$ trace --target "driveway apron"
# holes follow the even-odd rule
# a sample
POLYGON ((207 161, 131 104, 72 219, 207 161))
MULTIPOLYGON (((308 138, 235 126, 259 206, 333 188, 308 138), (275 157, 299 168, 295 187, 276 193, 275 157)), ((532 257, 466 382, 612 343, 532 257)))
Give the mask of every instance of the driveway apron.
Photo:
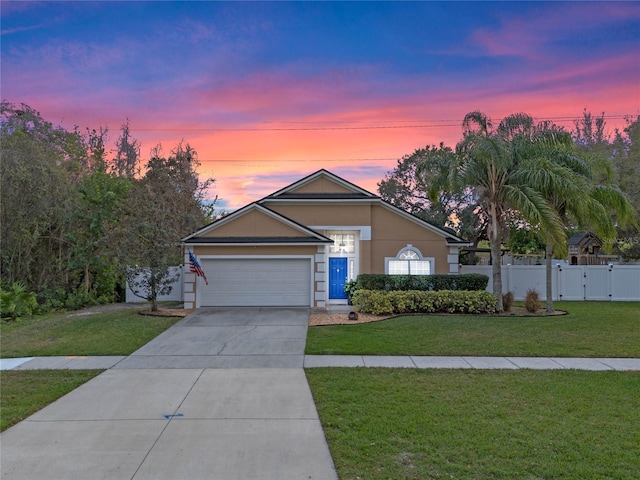
POLYGON ((2 479, 41 479, 82 480, 101 479, 206 480, 264 479, 268 480, 337 479, 336 473, 303 369, 305 344, 309 310, 302 308, 209 308, 197 310, 112 368, 20 423, 2 433, 0 466, 2 479))

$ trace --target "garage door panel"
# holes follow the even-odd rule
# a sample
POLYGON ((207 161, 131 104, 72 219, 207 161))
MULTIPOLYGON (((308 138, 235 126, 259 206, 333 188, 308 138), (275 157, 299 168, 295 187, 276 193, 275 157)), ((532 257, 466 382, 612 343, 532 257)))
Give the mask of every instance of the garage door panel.
POLYGON ((209 281, 209 286, 202 285, 202 306, 309 306, 310 302, 311 278, 311 261, 306 258, 285 259, 243 258, 233 259, 204 259, 202 265, 209 281))

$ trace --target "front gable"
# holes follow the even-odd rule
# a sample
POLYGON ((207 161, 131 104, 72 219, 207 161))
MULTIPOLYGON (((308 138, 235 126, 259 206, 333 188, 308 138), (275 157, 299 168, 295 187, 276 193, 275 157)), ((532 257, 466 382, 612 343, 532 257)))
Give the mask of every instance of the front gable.
POLYGON ((293 199, 314 198, 318 199, 327 198, 375 198, 376 196, 369 192, 327 171, 322 169, 266 197, 263 201, 279 199, 293 199))
POLYGON ((263 206, 254 203, 218 220, 182 240, 189 244, 234 243, 318 243, 328 243, 330 240, 314 231, 263 206))

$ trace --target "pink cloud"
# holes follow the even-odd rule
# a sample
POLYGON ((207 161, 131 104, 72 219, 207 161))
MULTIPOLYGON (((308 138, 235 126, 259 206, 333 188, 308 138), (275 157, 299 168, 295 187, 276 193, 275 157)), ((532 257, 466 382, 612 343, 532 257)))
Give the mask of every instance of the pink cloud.
POLYGON ((474 44, 480 47, 483 53, 492 56, 514 56, 539 61, 549 60, 547 45, 556 40, 563 39, 570 34, 579 33, 584 36, 589 30, 613 24, 620 19, 627 21, 632 18, 640 19, 640 9, 637 3, 629 2, 582 2, 576 3, 568 2, 554 4, 552 12, 547 8, 527 12, 527 14, 515 15, 511 12, 507 15, 500 15, 501 25, 496 29, 481 28, 471 32, 470 37, 474 44))
POLYGON ((510 19, 509 23, 503 25, 501 29, 497 32, 486 28, 479 29, 472 33, 470 37, 474 45, 481 47, 482 52, 490 56, 523 56, 530 59, 541 60, 540 44, 544 42, 543 36, 538 32, 529 30, 527 23, 523 20, 519 20, 510 19))

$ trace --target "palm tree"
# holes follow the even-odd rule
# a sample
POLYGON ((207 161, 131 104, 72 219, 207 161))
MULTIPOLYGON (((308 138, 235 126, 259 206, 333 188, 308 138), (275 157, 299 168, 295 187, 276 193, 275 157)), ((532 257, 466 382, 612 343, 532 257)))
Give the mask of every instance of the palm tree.
MULTIPOLYGON (((530 162, 535 162, 545 166, 539 170, 539 174, 529 179, 530 184, 540 192, 557 213, 563 224, 567 225, 569 211, 574 218, 582 219, 589 215, 590 205, 592 198, 590 191, 591 184, 589 164, 575 152, 571 135, 551 123, 540 123, 535 127, 529 149, 526 155, 530 162)), ((546 309, 549 313, 553 312, 552 261, 554 250, 562 256, 566 253, 566 241, 560 244, 542 228, 541 236, 545 239, 546 293, 546 309)))
MULTIPOLYGON (((551 122, 541 122, 533 127, 528 142, 523 142, 520 153, 522 157, 521 161, 535 167, 535 174, 525 173, 527 169, 520 169, 517 175, 527 175, 520 179, 542 194, 556 212, 565 226, 574 223, 581 227, 590 229, 607 241, 615 238, 616 230, 612 212, 617 213, 617 221, 622 224, 635 224, 633 208, 621 191, 610 183, 612 172, 611 162, 604 158, 598 158, 597 162, 591 161, 579 154, 569 133, 551 122), (596 177, 609 180, 597 185, 594 183, 596 177), (594 165, 599 169, 598 175, 593 175, 594 165)), ((566 241, 559 243, 555 232, 551 232, 539 227, 545 240, 546 266, 546 308, 549 313, 553 312, 552 259, 555 247, 557 253, 564 255, 566 251, 566 241)))
POLYGON ((516 213, 533 225, 538 225, 547 235, 553 245, 561 245, 565 239, 562 223, 554 208, 541 192, 534 187, 553 174, 552 164, 540 162, 530 155, 534 126, 532 117, 521 113, 508 116, 494 129, 490 120, 482 112, 471 112, 466 115, 463 122, 463 140, 458 144, 459 164, 449 172, 448 185, 459 190, 470 188, 477 194, 480 204, 489 218, 488 235, 491 249, 493 290, 498 300, 498 310, 502 310, 502 285, 500 257, 507 215, 516 213))
MULTIPOLYGON (((568 179, 568 182, 537 183, 536 188, 540 190, 556 211, 565 225, 573 221, 581 227, 585 227, 597 234, 606 242, 614 239, 616 235, 616 222, 611 214, 616 213, 618 223, 622 225, 637 224, 635 220, 636 213, 628 200, 618 187, 610 182, 612 170, 611 162, 604 158, 598 158, 598 167, 604 174, 597 177, 605 179, 605 183, 596 184, 592 166, 595 164, 578 154, 570 134, 549 123, 537 125, 532 155, 540 161, 550 162, 555 173, 553 179, 568 179)), ((550 313, 554 312, 552 293, 552 257, 554 249, 552 240, 543 232, 546 242, 546 311, 550 313)), ((566 253, 566 244, 562 244, 561 253, 566 253)))

